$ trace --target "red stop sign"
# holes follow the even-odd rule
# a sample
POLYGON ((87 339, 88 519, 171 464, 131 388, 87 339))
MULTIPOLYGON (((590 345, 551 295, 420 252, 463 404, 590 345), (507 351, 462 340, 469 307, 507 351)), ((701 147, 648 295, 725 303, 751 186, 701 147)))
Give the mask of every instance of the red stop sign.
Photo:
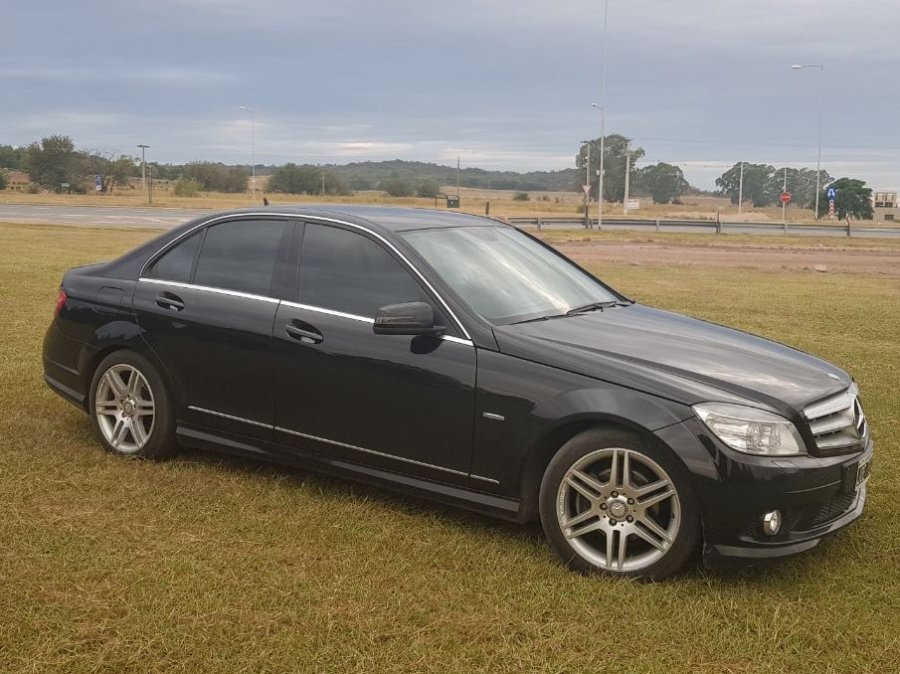
POLYGON ((781 193, 780 198, 781 202, 785 204, 787 204, 791 201, 792 197, 791 193, 785 191, 785 192, 781 193))

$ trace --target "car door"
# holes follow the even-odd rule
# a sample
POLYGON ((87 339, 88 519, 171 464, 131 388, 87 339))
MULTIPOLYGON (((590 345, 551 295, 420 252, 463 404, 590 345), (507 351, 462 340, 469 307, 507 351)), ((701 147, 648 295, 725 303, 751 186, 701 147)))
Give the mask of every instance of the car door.
POLYGON ((274 288, 277 272, 283 272, 290 234, 287 221, 272 219, 236 219, 208 226, 182 240, 149 265, 136 286, 133 305, 147 344, 160 357, 173 383, 179 421, 255 438, 270 439, 274 420, 271 381, 270 345, 272 325, 278 304, 274 288))
POLYGON ((439 304, 395 252, 371 234, 335 225, 305 224, 302 236, 296 302, 282 302, 275 317, 273 346, 276 440, 292 447, 341 460, 458 484, 469 484, 476 363, 475 347, 461 336, 438 309, 439 304), (374 315, 381 305, 417 300, 429 302, 436 310, 436 319, 449 327, 445 337, 377 335, 373 332, 374 315))

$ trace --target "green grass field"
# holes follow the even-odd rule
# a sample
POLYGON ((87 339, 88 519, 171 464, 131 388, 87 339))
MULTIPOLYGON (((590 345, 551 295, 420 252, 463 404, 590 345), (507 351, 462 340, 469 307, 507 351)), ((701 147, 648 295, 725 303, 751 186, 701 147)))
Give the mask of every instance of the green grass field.
POLYGON ((764 272, 735 269, 609 265, 594 270, 635 299, 770 336, 832 360, 856 375, 877 444, 867 512, 861 521, 806 555, 762 569, 710 573, 696 567, 670 582, 653 585, 574 575, 557 564, 538 527, 521 527, 294 470, 199 453, 160 463, 124 460, 102 453, 83 414, 51 393, 41 381, 40 346, 63 270, 77 264, 109 258, 151 236, 147 232, 0 225, 0 672, 663 672, 900 672, 900 430, 900 279, 881 276, 764 272))

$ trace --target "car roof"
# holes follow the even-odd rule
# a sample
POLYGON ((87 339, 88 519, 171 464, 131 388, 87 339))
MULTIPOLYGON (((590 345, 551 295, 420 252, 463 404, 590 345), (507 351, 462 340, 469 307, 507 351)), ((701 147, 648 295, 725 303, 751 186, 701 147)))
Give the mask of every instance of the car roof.
POLYGON ((484 217, 451 211, 404 207, 343 204, 316 204, 302 205, 292 204, 284 205, 272 204, 266 207, 223 212, 215 214, 217 218, 222 216, 269 212, 273 215, 283 214, 300 217, 307 216, 316 216, 327 219, 344 220, 358 224, 369 224, 393 232, 398 232, 423 229, 455 227, 478 227, 503 225, 498 221, 484 217))
POLYGON ((232 217, 284 216, 301 218, 306 217, 345 222, 362 226, 389 235, 400 232, 427 229, 469 227, 509 226, 500 221, 464 213, 416 208, 390 207, 344 204, 274 205, 208 213, 178 226, 143 244, 104 266, 106 274, 118 278, 136 278, 147 259, 157 251, 191 231, 208 223, 232 217))

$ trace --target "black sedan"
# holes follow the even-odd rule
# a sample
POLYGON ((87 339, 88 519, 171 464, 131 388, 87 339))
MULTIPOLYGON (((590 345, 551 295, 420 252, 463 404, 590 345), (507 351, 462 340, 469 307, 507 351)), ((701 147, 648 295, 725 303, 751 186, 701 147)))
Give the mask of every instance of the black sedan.
POLYGON ((171 455, 179 446, 214 449, 333 473, 522 522, 540 518, 553 549, 571 568, 658 579, 677 571, 700 545, 707 563, 779 557, 806 550, 862 514, 873 447, 855 383, 843 370, 805 353, 745 333, 634 303, 542 242, 510 226, 483 217, 424 210, 335 206, 268 208, 207 216, 174 229, 113 261, 74 269, 65 274, 44 348, 45 379, 52 389, 90 414, 103 447, 119 455, 159 458, 171 455))

